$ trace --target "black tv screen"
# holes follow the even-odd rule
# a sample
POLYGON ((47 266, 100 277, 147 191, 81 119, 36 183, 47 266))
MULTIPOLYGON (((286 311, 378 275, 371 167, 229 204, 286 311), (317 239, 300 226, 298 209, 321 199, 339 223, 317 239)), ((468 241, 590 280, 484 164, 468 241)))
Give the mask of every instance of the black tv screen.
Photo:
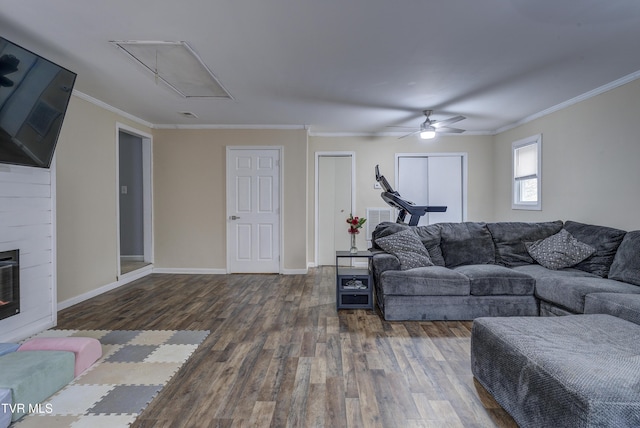
POLYGON ((34 53, 0 37, 0 163, 49 168, 76 78, 76 74, 34 53))

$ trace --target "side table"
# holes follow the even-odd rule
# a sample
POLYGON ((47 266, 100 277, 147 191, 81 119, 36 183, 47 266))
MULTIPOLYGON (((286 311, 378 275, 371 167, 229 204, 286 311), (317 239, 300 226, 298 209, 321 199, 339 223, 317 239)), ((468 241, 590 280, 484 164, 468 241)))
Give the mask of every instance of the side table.
POLYGON ((336 251, 336 309, 374 309, 373 302, 373 285, 371 267, 371 261, 373 254, 369 251, 358 251, 356 254, 349 251, 336 251), (354 259, 366 259, 366 267, 352 266, 354 259), (349 266, 340 265, 340 259, 349 259, 349 266))

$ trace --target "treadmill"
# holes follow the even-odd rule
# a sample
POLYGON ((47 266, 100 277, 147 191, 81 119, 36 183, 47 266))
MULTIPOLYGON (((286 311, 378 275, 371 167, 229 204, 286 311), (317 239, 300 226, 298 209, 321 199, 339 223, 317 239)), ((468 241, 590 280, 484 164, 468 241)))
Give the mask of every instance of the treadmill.
POLYGON ((413 226, 417 226, 421 217, 425 215, 428 212, 446 212, 447 208, 446 206, 419 206, 404 198, 390 186, 388 182, 383 175, 380 174, 378 165, 375 165, 375 171, 376 181, 379 183, 384 191, 381 194, 382 199, 389 205, 397 209, 398 211, 397 223, 406 224, 405 219, 408 213, 410 216, 408 225, 413 226))

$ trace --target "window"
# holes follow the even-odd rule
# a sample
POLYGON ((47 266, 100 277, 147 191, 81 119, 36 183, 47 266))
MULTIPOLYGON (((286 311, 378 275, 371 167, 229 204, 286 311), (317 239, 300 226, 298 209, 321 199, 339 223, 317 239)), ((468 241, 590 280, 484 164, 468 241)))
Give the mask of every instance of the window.
POLYGON ((512 181, 513 190, 512 209, 533 210, 541 210, 541 148, 542 136, 541 134, 531 137, 512 143, 512 164, 513 168, 512 172, 513 182, 512 181))

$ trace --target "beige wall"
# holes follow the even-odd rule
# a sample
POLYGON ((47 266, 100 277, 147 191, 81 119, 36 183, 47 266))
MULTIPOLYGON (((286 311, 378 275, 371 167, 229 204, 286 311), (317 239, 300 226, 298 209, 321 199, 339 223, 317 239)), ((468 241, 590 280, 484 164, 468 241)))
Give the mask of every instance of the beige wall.
POLYGON ((495 219, 502 221, 517 221, 572 220, 621 228, 625 230, 640 229, 640 201, 638 188, 640 181, 640 79, 496 136, 494 148, 495 219), (511 142, 539 133, 543 134, 542 153, 542 211, 520 211, 511 209, 511 142))
POLYGON ((155 130, 153 155, 154 169, 154 223, 155 267, 167 269, 201 269, 226 270, 226 198, 225 185, 226 146, 282 146, 283 184, 283 266, 285 270, 296 271, 306 269, 306 221, 307 139, 306 130, 155 130))
POLYGON ((379 165, 393 186, 395 153, 463 152, 468 154, 468 221, 534 221, 568 219, 629 229, 640 229, 638 187, 640 180, 640 102, 640 80, 628 84, 496 136, 462 136, 442 137, 434 142, 388 137, 308 137, 305 130, 152 130, 77 97, 72 98, 57 148, 57 270, 58 302, 66 301, 117 281, 116 142, 116 123, 120 122, 154 136, 154 226, 155 264, 158 268, 220 270, 226 268, 225 215, 225 147, 229 145, 266 146, 283 146, 283 185, 284 221, 283 266, 288 271, 303 270, 314 258, 315 151, 354 151, 356 155, 356 214, 363 215, 366 207, 385 206, 374 185, 374 165, 379 165), (511 210, 511 142, 539 133, 543 133, 543 210, 536 212, 511 210))
MULTIPOLYGON (((356 211, 354 215, 365 216, 367 207, 387 207, 386 203, 380 197, 381 190, 374 188, 375 178, 374 169, 376 164, 380 164, 380 169, 391 185, 395 188, 395 153, 468 153, 468 204, 467 221, 491 221, 493 214, 493 153, 493 136, 443 136, 434 141, 427 142, 414 138, 399 139, 395 137, 331 137, 309 136, 308 177, 309 223, 308 248, 310 262, 315 260, 315 223, 315 153, 326 151, 354 151, 356 155, 356 211)), ((366 248, 364 233, 357 237, 359 248, 366 248)))
POLYGON ((59 302, 84 294, 116 281, 118 265, 117 251, 116 168, 116 123, 120 122, 149 134, 150 129, 131 122, 125 118, 77 97, 72 96, 56 150, 57 249, 57 293, 59 302))

